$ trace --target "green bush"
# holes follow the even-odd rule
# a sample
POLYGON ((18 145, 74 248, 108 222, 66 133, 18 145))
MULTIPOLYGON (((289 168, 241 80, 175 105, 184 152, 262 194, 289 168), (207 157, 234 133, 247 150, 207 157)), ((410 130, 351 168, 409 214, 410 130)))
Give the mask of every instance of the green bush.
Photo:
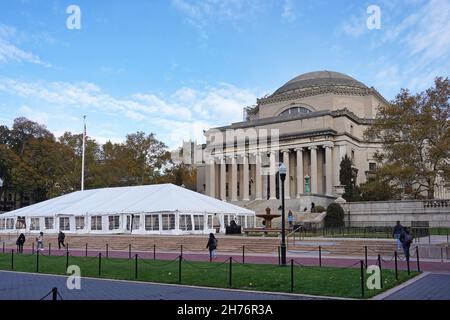
POLYGON ((314 207, 311 212, 314 213, 319 213, 324 212, 327 210, 322 206, 318 205, 314 207))
POLYGON ((327 208, 327 212, 325 218, 325 227, 341 227, 345 226, 344 219, 344 211, 342 207, 338 204, 336 203, 331 203, 327 208))

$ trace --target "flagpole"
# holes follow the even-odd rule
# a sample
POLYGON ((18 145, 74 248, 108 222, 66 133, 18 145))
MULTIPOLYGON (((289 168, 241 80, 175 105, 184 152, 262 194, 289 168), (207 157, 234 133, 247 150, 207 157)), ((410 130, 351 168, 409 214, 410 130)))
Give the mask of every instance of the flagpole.
POLYGON ((82 153, 82 161, 81 180, 81 191, 84 191, 84 180, 85 162, 85 152, 86 134, 86 116, 83 116, 84 126, 83 136, 82 153))

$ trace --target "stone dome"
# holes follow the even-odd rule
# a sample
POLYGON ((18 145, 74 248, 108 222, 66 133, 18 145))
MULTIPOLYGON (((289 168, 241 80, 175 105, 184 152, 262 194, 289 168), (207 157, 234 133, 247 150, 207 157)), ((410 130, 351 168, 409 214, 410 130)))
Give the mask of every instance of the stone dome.
POLYGON ((288 93, 299 90, 304 91, 311 89, 324 88, 337 87, 342 88, 346 88, 369 89, 366 85, 347 75, 342 73, 331 71, 314 71, 316 72, 311 72, 300 75, 294 78, 275 91, 272 96, 288 93))

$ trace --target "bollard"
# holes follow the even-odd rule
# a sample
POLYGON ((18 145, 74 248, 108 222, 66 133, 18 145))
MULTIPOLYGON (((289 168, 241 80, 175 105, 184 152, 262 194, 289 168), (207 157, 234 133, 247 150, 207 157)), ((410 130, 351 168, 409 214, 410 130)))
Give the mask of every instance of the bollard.
POLYGON ((49 241, 49 250, 48 248, 49 252, 48 255, 51 256, 51 244, 49 241))
POLYGON ((361 259, 360 264, 360 272, 361 288, 361 297, 364 297, 364 288, 365 284, 364 273, 364 263, 361 259))
POLYGON ((98 268, 98 275, 101 276, 101 253, 99 253, 98 268))
POLYGON ((369 247, 365 246, 365 266, 367 269, 368 265, 368 248, 369 247))
POLYGON ((395 262, 395 277, 398 282, 398 256, 397 251, 394 252, 395 262))
POLYGON ((138 256, 136 253, 135 258, 135 279, 139 278, 138 277, 138 256))
POLYGON ((229 260, 229 288, 232 288, 232 257, 230 257, 229 260))
POLYGON ((322 267, 322 257, 321 250, 321 246, 319 246, 319 266, 322 267))
POLYGON ((419 251, 419 247, 417 245, 416 247, 416 253, 417 267, 417 271, 420 272, 421 272, 420 267, 419 251))
POLYGON ((53 288, 52 289, 52 301, 57 301, 57 288, 55 287, 53 288))
POLYGON ((66 272, 69 266, 69 252, 66 252, 66 272))
POLYGON ((37 250, 36 255, 36 273, 39 273, 39 250, 37 250))
POLYGON ((278 246, 278 265, 281 265, 281 259, 280 250, 280 246, 278 246))
POLYGON ((156 260, 156 246, 154 243, 153 250, 153 260, 156 260))
POLYGON ((182 257, 180 254, 179 259, 179 283, 181 283, 181 278, 182 278, 181 274, 182 270, 182 257))
POLYGON ((295 260, 291 259, 291 292, 295 291, 294 290, 294 261, 295 260))
POLYGON ((380 278, 381 288, 383 288, 383 284, 382 269, 381 260, 381 256, 382 255, 378 254, 378 265, 380 272, 380 278))
POLYGON ((13 271, 14 267, 14 249, 12 249, 11 252, 11 268, 13 271))
POLYGON ((245 264, 245 247, 243 244, 242 249, 242 263, 245 264))
POLYGON ((106 247, 106 258, 109 258, 109 246, 107 242, 106 247))
POLYGON ((131 253, 131 244, 129 244, 129 258, 130 260, 132 256, 131 253))
POLYGON ((85 247, 85 255, 87 258, 88 254, 88 245, 86 242, 85 247))

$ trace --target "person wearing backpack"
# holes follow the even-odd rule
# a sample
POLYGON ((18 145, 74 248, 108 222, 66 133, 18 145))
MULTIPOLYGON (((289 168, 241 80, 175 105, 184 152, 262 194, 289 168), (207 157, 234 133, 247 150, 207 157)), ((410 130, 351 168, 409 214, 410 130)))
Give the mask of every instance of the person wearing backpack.
POLYGON ((216 258, 217 240, 214 235, 215 234, 211 233, 209 235, 209 239, 206 248, 210 249, 209 250, 209 253, 210 261, 214 258, 216 258))
POLYGON ((400 241, 402 244, 402 245, 406 260, 409 261, 410 255, 410 247, 413 240, 413 237, 409 231, 408 228, 404 227, 401 235, 400 236, 400 241))
POLYGON ((401 237, 402 232, 404 227, 400 224, 400 221, 397 221, 393 231, 393 238, 395 238, 397 242, 397 250, 399 250, 401 246, 400 235, 401 237))

